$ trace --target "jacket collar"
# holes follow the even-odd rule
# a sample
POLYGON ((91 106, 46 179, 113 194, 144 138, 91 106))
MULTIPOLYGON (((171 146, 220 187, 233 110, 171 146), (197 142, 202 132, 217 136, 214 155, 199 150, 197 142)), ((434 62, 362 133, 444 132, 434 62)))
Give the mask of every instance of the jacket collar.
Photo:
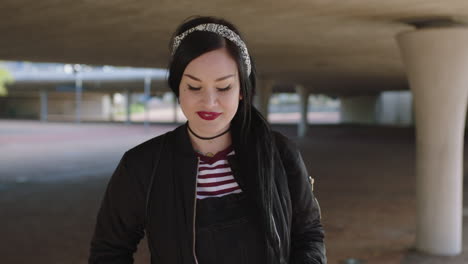
POLYGON ((175 129, 174 134, 176 150, 179 154, 181 154, 185 156, 190 156, 194 158, 196 158, 196 154, 195 150, 194 150, 189 136, 187 128, 187 121, 185 124, 181 125, 175 129))

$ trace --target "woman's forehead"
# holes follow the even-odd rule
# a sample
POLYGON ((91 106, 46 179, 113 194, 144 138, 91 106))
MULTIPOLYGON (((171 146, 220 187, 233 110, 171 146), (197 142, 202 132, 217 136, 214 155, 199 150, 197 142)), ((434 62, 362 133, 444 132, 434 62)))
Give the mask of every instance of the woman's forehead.
POLYGON ((198 79, 202 81, 215 81, 223 77, 230 75, 234 75, 234 77, 237 77, 237 72, 238 70, 236 61, 232 57, 227 51, 226 49, 218 49, 213 51, 207 52, 191 61, 187 66, 184 72, 184 76, 189 75, 198 79))

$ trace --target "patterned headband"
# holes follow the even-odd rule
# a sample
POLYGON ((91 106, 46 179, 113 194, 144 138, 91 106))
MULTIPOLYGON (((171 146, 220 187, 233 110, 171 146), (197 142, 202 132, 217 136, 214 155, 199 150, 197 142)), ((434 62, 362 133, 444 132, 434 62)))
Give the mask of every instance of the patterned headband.
POLYGON ((245 43, 241 40, 240 36, 226 26, 218 24, 212 23, 208 23, 206 24, 201 24, 195 27, 189 29, 174 38, 174 41, 172 51, 172 56, 174 55, 177 49, 181 42, 186 36, 195 31, 206 31, 215 33, 231 41, 237 45, 240 49, 242 57, 246 65, 248 76, 251 72, 251 63, 248 51, 245 43))

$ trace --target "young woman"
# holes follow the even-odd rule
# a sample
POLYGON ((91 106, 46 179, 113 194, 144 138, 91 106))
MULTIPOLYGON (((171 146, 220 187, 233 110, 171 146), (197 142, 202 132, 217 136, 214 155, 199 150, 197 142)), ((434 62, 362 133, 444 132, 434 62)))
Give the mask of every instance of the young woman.
POLYGON ((111 178, 98 213, 96 227, 91 243, 89 263, 133 263, 133 255, 139 242, 146 232, 152 263, 158 264, 191 263, 205 264, 218 263, 326 263, 324 239, 324 231, 320 221, 320 209, 309 182, 309 176, 299 151, 294 143, 280 133, 272 131, 268 123, 251 103, 255 92, 255 68, 245 43, 237 29, 225 20, 212 17, 196 17, 188 20, 178 27, 170 43, 171 53, 168 83, 175 94, 188 121, 175 129, 132 148, 125 153, 111 178))

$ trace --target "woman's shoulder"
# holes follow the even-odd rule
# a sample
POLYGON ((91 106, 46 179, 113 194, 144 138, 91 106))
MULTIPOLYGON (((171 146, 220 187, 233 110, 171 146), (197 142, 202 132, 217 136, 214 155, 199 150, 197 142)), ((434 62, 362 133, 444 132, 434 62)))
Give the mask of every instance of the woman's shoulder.
POLYGON ((289 141, 290 141, 290 139, 282 133, 278 131, 274 130, 270 130, 272 131, 273 138, 274 136, 275 141, 280 141, 278 142, 283 143, 289 141))
POLYGON ((138 163, 144 162, 145 160, 152 161, 157 153, 162 149, 163 143, 166 144, 169 140, 170 135, 174 133, 175 129, 156 136, 141 143, 127 150, 124 155, 126 156, 127 160, 138 163))
POLYGON ((157 136, 156 136, 141 143, 131 148, 126 151, 127 155, 133 155, 146 154, 150 152, 152 152, 156 150, 162 145, 163 140, 167 135, 168 134, 172 132, 170 131, 157 136))
POLYGON ((291 156, 295 157, 299 151, 298 145, 291 139, 289 137, 278 131, 272 130, 272 134, 275 142, 276 147, 283 158, 284 157, 291 156))

